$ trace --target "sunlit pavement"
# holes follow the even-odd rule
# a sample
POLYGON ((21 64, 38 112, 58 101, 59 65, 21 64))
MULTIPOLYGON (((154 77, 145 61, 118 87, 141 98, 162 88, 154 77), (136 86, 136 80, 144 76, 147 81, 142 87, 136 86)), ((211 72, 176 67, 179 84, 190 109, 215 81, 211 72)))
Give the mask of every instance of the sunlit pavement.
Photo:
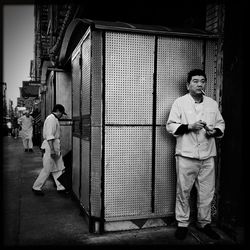
POLYGON ((34 145, 34 152, 24 152, 22 144, 21 138, 15 139, 6 135, 3 139, 3 190, 4 200, 3 204, 4 234, 4 246, 56 246, 54 245, 67 246, 86 245, 91 246, 112 245, 127 246, 140 245, 144 246, 153 245, 161 246, 172 245, 198 245, 223 244, 230 245, 235 244, 225 233, 218 229, 217 230, 222 240, 216 241, 210 239, 191 226, 187 238, 182 241, 175 239, 174 235, 175 227, 171 226, 145 229, 141 230, 131 231, 114 232, 102 234, 90 234, 86 223, 77 202, 71 195, 65 196, 58 194, 51 179, 48 180, 44 187, 45 196, 35 196, 31 190, 32 185, 40 171, 42 167, 42 155, 38 147, 34 145))

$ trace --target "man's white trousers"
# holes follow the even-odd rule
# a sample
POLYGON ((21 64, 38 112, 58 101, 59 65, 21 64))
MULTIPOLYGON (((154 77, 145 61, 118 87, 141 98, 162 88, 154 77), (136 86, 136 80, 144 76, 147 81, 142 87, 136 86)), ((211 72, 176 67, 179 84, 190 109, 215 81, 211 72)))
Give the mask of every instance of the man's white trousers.
MULTIPOLYGON (((50 172, 46 171, 47 170, 43 168, 40 173, 38 177, 34 183, 33 185, 33 189, 37 190, 41 190, 42 186, 44 185, 50 174, 50 172)), ((62 170, 55 172, 51 172, 52 175, 54 180, 57 187, 57 190, 65 190, 65 187, 56 179, 62 174, 62 170)))
POLYGON ((51 164, 53 160, 49 157, 48 152, 44 154, 43 159, 43 167, 39 175, 35 181, 33 185, 33 189, 37 190, 41 190, 42 186, 44 185, 50 174, 51 173, 55 182, 58 191, 59 190, 65 190, 65 188, 57 179, 62 173, 63 169, 65 168, 64 165, 62 158, 62 155, 57 162, 57 164, 60 166, 57 171, 55 170, 52 171, 52 165, 54 164, 51 164))
POLYGON ((213 157, 203 160, 194 159, 180 156, 176 156, 177 185, 176 196, 176 208, 175 206, 176 219, 179 227, 188 227, 190 220, 190 207, 189 203, 190 193, 194 183, 197 190, 197 220, 198 226, 203 227, 207 224, 211 223, 211 204, 213 199, 215 188, 215 162, 213 157))

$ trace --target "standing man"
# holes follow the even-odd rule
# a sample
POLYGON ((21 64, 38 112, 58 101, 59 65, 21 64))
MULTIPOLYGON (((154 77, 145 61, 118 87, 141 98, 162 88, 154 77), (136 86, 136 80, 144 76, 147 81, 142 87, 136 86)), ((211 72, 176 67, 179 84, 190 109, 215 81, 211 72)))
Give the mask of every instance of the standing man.
POLYGON ((187 89, 189 93, 176 99, 173 104, 170 112, 166 127, 167 131, 176 137, 176 147, 175 151, 177 179, 176 194, 176 199, 175 214, 178 225, 175 235, 177 239, 184 239, 188 232, 190 213, 189 199, 191 190, 194 183, 197 190, 197 225, 205 234, 214 239, 219 239, 220 237, 211 227, 211 203, 213 199, 215 188, 215 163, 216 149, 215 138, 224 136, 225 123, 219 110, 217 102, 211 98, 204 95, 204 90, 207 80, 205 72, 199 69, 194 69, 188 73, 187 84, 187 89))
POLYGON ((22 138, 24 149, 25 152, 33 152, 33 144, 32 140, 33 134, 33 124, 34 120, 32 116, 30 116, 30 114, 28 110, 25 110, 24 113, 24 115, 20 117, 18 121, 21 127, 21 131, 20 134, 22 138))
POLYGON ((45 150, 43 157, 43 167, 39 175, 33 185, 32 190, 36 195, 44 195, 43 191, 41 190, 51 172, 55 182, 58 192, 65 193, 65 187, 56 179, 62 174, 62 170, 65 168, 61 153, 60 144, 60 128, 59 119, 64 115, 66 115, 64 107, 60 104, 56 104, 53 109, 51 114, 47 116, 44 123, 43 130, 43 136, 44 140, 42 144, 41 148, 45 150))

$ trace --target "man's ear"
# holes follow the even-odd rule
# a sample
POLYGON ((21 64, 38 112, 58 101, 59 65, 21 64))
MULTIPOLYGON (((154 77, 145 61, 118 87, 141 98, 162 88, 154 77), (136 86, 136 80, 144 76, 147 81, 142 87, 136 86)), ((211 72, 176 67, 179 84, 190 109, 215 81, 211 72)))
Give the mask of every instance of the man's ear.
POLYGON ((186 85, 188 92, 189 90, 189 83, 187 83, 186 85))

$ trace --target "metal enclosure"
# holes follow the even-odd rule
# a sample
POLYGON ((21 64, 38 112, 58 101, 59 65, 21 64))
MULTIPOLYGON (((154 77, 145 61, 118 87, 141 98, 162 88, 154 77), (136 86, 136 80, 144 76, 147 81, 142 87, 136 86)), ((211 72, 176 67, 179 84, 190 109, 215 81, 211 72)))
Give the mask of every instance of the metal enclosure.
POLYGON ((168 217, 174 215, 175 195, 175 167, 174 156, 175 140, 166 131, 165 125, 173 101, 178 97, 186 93, 186 82, 187 72, 194 68, 205 68, 208 78, 207 95, 215 98, 216 78, 217 39, 206 36, 192 35, 166 34, 154 32, 132 32, 121 30, 111 30, 103 28, 89 28, 71 56, 72 72, 73 141, 73 180, 73 191, 88 216, 90 228, 108 230, 108 222, 168 217))

